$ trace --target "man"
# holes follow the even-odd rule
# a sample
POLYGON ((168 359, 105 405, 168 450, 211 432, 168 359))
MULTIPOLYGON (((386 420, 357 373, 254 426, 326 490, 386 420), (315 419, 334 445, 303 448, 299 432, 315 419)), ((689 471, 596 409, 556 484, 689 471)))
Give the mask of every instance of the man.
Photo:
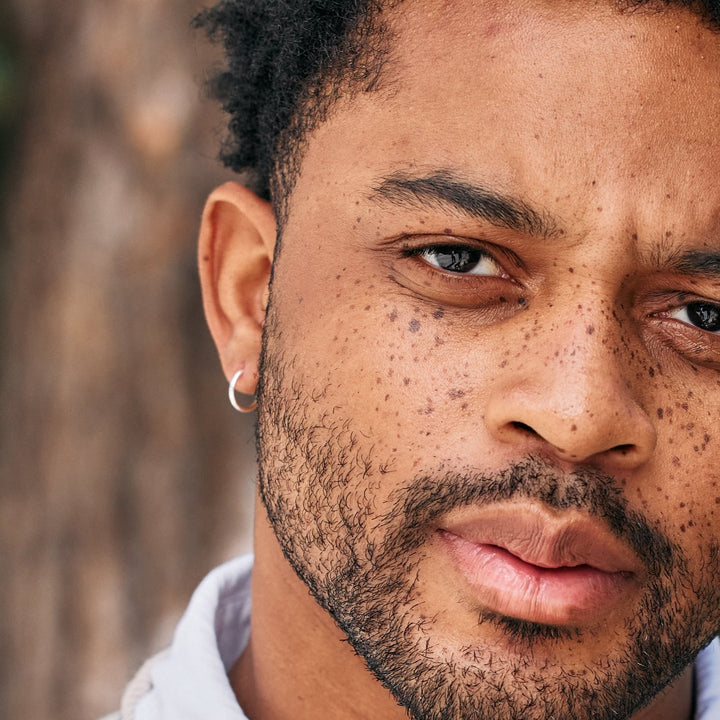
POLYGON ((225 43, 229 65, 216 84, 235 133, 224 159, 236 171, 252 169, 259 196, 239 184, 224 185, 210 196, 201 225, 200 264, 205 310, 232 392, 257 393, 259 472, 251 614, 248 559, 215 571, 197 593, 169 651, 146 666, 126 695, 125 714, 137 718, 315 719, 620 718, 675 720, 720 718, 720 511, 720 39, 718 3, 515 0, 414 0, 378 2, 236 2, 207 11, 200 22, 225 43))

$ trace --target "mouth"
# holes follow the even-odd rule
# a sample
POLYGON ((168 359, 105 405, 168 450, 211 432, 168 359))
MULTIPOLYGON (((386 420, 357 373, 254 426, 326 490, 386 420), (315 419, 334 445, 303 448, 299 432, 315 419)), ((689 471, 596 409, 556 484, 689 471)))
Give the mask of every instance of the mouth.
POLYGON ((469 588, 472 598, 485 609, 498 615, 545 625, 580 627, 596 624, 625 602, 637 587, 643 568, 638 556, 604 527, 600 521, 577 512, 553 514, 536 505, 522 507, 514 505, 488 508, 474 514, 471 510, 443 523, 436 532, 457 571, 469 588))

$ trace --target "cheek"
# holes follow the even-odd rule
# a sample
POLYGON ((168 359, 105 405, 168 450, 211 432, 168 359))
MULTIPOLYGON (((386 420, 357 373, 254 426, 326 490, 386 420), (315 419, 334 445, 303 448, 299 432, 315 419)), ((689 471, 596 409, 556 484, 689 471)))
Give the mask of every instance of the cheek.
POLYGON ((502 368, 503 358, 490 348, 486 351, 476 341, 458 340, 458 328, 440 307, 422 307, 396 290, 383 278, 360 279, 341 267, 334 275, 320 274, 289 282, 283 273, 277 276, 277 297, 272 301, 281 319, 283 352, 296 359, 294 375, 304 389, 315 388, 316 412, 329 408, 349 421, 385 460, 381 461, 405 474, 446 461, 467 463, 468 447, 481 443, 480 428, 485 391, 493 382, 488 368, 502 368), (485 369, 481 374, 476 371, 480 364, 485 369))
POLYGON ((690 554, 700 546, 720 541, 720 439, 716 435, 712 415, 703 402, 697 400, 692 391, 684 391, 682 399, 659 404, 657 412, 658 444, 652 469, 643 478, 651 478, 635 485, 629 498, 662 520, 673 540, 687 549, 690 554))

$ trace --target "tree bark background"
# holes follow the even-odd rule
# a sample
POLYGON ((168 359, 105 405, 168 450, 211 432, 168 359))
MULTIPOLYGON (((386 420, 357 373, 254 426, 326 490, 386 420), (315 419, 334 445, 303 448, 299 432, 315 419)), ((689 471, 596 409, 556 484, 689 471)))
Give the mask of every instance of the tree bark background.
POLYGON ((214 564, 248 547, 254 455, 251 424, 232 412, 225 398, 225 382, 203 321, 195 265, 195 236, 205 194, 229 176, 214 159, 225 121, 200 89, 209 64, 220 60, 189 25, 200 0, 11 0, 4 12, 13 25, 24 75, 21 131, 14 146, 2 203, 0 341, 0 717, 34 720, 92 719, 117 707, 122 687, 145 656, 167 643, 173 626, 197 582, 214 564))

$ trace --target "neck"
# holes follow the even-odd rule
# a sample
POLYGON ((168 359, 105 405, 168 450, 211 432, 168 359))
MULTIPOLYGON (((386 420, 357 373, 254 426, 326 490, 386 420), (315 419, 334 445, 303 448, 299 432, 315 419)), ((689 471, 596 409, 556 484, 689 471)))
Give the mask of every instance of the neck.
POLYGON ((240 705, 251 720, 315 720, 319 717, 331 717, 340 720, 362 720, 378 717, 389 720, 406 720, 406 713, 372 675, 361 658, 357 656, 329 615, 311 597, 306 586, 296 575, 283 555, 266 518, 264 509, 259 503, 256 507, 255 552, 252 586, 251 640, 243 654, 230 670, 229 679, 240 705))
POLYGON ((678 678, 655 697, 652 703, 634 716, 631 720, 692 720, 693 714, 693 690, 693 666, 689 665, 678 678))

